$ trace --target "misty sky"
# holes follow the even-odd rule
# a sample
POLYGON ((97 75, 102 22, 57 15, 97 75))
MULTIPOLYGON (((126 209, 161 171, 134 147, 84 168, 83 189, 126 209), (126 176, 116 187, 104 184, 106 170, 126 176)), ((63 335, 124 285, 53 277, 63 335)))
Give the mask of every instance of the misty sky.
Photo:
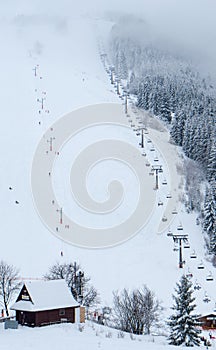
POLYGON ((160 35, 168 38, 179 44, 186 49, 194 50, 197 57, 203 65, 209 66, 209 69, 216 72, 215 64, 216 60, 216 22, 215 18, 216 12, 216 0, 132 0, 90 0, 59 0, 55 1, 51 0, 7 0, 1 8, 0 13, 0 19, 4 21, 7 18, 12 18, 23 14, 28 16, 39 14, 51 16, 60 16, 68 19, 75 17, 81 13, 96 17, 100 17, 106 12, 128 13, 140 15, 151 25, 152 30, 160 35))

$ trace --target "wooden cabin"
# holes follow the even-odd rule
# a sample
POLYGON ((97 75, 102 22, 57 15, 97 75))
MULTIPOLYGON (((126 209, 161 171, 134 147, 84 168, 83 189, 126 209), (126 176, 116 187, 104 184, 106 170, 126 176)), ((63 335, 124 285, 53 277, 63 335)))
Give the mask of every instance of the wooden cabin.
POLYGON ((52 280, 48 281, 34 281, 28 282, 23 285, 15 302, 11 309, 16 311, 16 319, 19 324, 29 326, 31 327, 49 325, 64 322, 72 322, 70 323, 80 322, 80 306, 70 292, 65 281, 63 280, 52 280))
POLYGON ((198 317, 198 322, 200 322, 200 326, 203 327, 201 328, 207 330, 212 329, 216 329, 216 314, 215 312, 213 313, 206 315, 198 317))

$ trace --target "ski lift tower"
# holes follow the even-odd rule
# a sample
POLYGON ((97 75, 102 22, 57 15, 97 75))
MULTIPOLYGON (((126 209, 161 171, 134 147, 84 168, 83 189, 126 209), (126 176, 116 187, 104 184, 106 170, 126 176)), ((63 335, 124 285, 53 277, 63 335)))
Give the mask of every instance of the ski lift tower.
POLYGON ((124 105, 125 109, 125 114, 129 113, 128 112, 128 98, 129 94, 128 91, 125 91, 124 97, 125 95, 125 101, 124 105))
POLYGON ((83 300, 83 292, 84 276, 84 272, 77 268, 77 265, 75 261, 74 263, 74 284, 76 296, 77 301, 81 304, 83 300))
POLYGON ((188 244, 188 234, 172 234, 173 241, 179 245, 179 268, 183 268, 185 263, 185 261, 183 261, 182 251, 183 245, 182 247, 182 242, 186 244, 188 244))
POLYGON ((156 191, 159 187, 159 180, 158 182, 159 174, 158 176, 159 172, 163 172, 162 165, 160 165, 156 164, 158 165, 153 165, 152 168, 155 172, 156 178, 156 182, 155 187, 156 191))
POLYGON ((111 84, 114 84, 114 67, 112 66, 110 66, 110 78, 111 84))
POLYGON ((140 148, 144 148, 144 131, 148 132, 147 131, 147 130, 146 126, 142 126, 144 127, 137 128, 136 131, 141 131, 141 142, 138 144, 142 147, 140 148))

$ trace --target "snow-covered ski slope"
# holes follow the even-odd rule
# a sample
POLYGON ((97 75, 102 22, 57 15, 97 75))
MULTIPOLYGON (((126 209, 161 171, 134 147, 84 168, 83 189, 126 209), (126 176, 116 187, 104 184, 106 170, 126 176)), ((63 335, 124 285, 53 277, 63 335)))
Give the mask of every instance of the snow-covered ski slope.
MULTIPOLYGON (((169 206, 168 193, 177 184, 176 191, 182 192, 181 181, 172 177, 172 172, 176 170, 175 164, 180 162, 174 146, 168 143, 168 134, 164 129, 160 132, 151 120, 146 121, 149 134, 144 134, 146 155, 142 161, 150 164, 149 174, 157 156, 165 171, 159 175, 160 181, 167 179, 167 185, 159 184, 153 212, 146 226, 136 235, 125 243, 106 249, 86 249, 69 244, 58 238, 50 232, 40 219, 34 207, 31 184, 31 171, 33 159, 38 143, 49 128, 63 116, 79 108, 94 104, 107 103, 124 103, 118 98, 100 59, 98 48, 98 34, 106 41, 112 23, 101 19, 79 15, 74 13, 66 18, 59 15, 33 14, 21 7, 4 14, 0 22, 1 50, 1 171, 0 175, 1 191, 0 203, 1 209, 1 258, 19 267, 22 277, 41 277, 47 270, 49 266, 57 261, 79 261, 95 286, 100 292, 103 304, 110 304, 112 300, 112 291, 126 287, 137 287, 147 284, 163 302, 166 309, 172 304, 171 294, 182 273, 193 272, 192 282, 200 282, 202 288, 196 292, 198 308, 198 312, 208 313, 213 311, 215 304, 215 284, 216 276, 210 263, 205 260, 202 235, 196 223, 196 215, 186 215, 180 203, 176 203, 177 214, 173 214, 169 227, 172 232, 177 233, 177 227, 182 224, 184 233, 188 233, 191 248, 183 250, 183 258, 187 261, 183 270, 178 268, 178 252, 173 252, 173 239, 167 236, 168 229, 162 221, 166 204, 169 211, 176 208, 169 206), (205 281, 210 269, 214 275, 214 281, 205 281), (205 266, 204 271, 197 268, 202 259, 205 266), (210 302, 203 303, 205 292, 210 298, 210 302), (190 255, 194 249, 197 255, 197 259, 191 259, 190 255), (156 151, 150 151, 153 143, 156 151), (164 202, 163 206, 157 206, 160 201, 164 202), (173 170, 169 166, 169 161, 173 165, 173 170)), ((65 144, 53 168, 52 183, 58 201, 66 214, 78 223, 88 227, 111 227, 128 218, 136 207, 139 196, 139 184, 137 178, 127 165, 112 159, 103 162, 92 168, 87 177, 87 188, 93 199, 102 202, 107 199, 107 185, 113 180, 118 180, 124 188, 123 200, 115 216, 92 216, 74 204, 70 186, 70 172, 73 162, 83 148, 102 139, 118 139, 130 144, 142 151, 139 146, 140 138, 131 128, 123 128, 110 125, 98 125, 84 130, 65 144)), ((131 109, 129 112, 135 123, 137 114, 131 109)), ((138 111, 138 115, 143 119, 142 113, 138 111)), ((55 212, 57 220, 60 212, 55 212)), ((173 193, 175 200, 180 198, 173 193)))

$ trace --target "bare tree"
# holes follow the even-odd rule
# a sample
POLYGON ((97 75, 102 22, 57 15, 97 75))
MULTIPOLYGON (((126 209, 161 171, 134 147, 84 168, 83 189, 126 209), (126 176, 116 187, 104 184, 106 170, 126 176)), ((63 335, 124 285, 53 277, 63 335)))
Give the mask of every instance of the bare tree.
POLYGON ((159 310, 162 310, 159 302, 156 298, 153 292, 149 290, 145 285, 141 290, 136 289, 130 292, 125 288, 121 293, 115 292, 113 293, 114 297, 114 315, 115 323, 116 327, 124 331, 135 334, 142 334, 145 332, 150 334, 150 330, 153 324, 157 323, 159 316, 159 310))
POLYGON ((89 308, 95 306, 99 303, 99 296, 98 291, 89 283, 91 278, 86 276, 82 270, 81 266, 76 262, 72 263, 67 263, 61 264, 58 262, 51 266, 48 273, 44 275, 44 278, 49 280, 58 279, 65 279, 66 282, 71 292, 74 297, 80 304, 89 308))
POLYGON ((9 312, 8 308, 9 304, 16 293, 19 289, 21 284, 18 280, 19 278, 19 274, 18 276, 19 271, 12 265, 10 265, 3 261, 1 261, 0 264, 0 293, 1 303, 4 308, 5 308, 6 314, 8 316, 9 316, 9 312))

